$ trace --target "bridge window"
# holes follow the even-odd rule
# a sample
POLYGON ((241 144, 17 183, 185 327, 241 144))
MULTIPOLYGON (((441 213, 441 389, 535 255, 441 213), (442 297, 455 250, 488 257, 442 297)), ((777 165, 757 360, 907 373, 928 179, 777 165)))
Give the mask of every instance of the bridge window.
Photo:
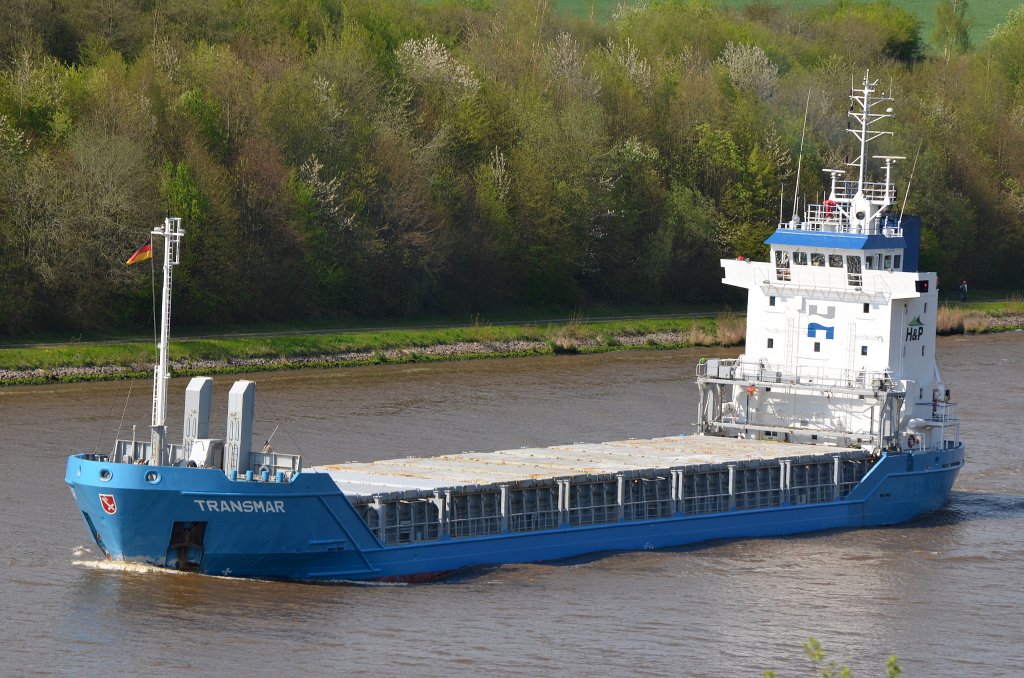
POLYGON ((867 346, 861 346, 861 354, 862 356, 866 356, 868 354, 868 350, 867 346))
POLYGON ((797 265, 807 265, 808 261, 807 253, 803 252, 797 251, 793 253, 793 262, 797 265))
POLYGON ((834 254, 829 254, 828 259, 829 267, 839 268, 843 268, 843 259, 842 255, 834 254))
POLYGON ((864 261, 865 265, 865 270, 870 270, 874 269, 874 256, 867 256, 864 261))
POLYGON ((868 313, 870 312, 870 303, 864 303, 863 306, 863 313, 867 314, 868 313))
POLYGON ((770 296, 769 301, 769 305, 771 306, 775 306, 776 304, 776 297, 774 296, 770 296))
POLYGON ((892 267, 892 259, 891 255, 885 255, 884 258, 884 263, 883 267, 886 269, 891 269, 892 267))
POLYGON ((784 281, 790 280, 790 259, 788 251, 776 250, 775 254, 776 270, 777 280, 784 281))
POLYGON ((902 256, 897 254, 893 258, 893 265, 896 270, 901 270, 901 263, 902 256))
POLYGON ((814 342, 814 349, 813 347, 814 352, 820 352, 820 342, 814 342))
POLYGON ((767 341, 767 348, 771 349, 774 345, 774 339, 772 338, 768 338, 767 341))
POLYGON ((846 257, 847 261, 847 268, 848 284, 851 286, 858 287, 862 285, 861 266, 862 261, 860 256, 849 255, 846 257))
POLYGON ((811 264, 812 266, 823 267, 825 266, 825 255, 821 253, 811 253, 810 258, 811 264))

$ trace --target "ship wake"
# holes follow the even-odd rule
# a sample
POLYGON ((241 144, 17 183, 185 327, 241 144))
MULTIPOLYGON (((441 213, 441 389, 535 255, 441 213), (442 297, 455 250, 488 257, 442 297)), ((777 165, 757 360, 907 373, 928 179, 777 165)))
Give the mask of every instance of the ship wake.
MULTIPOLYGON (((135 574, 149 574, 153 573, 170 574, 185 574, 185 572, 139 563, 122 561, 106 560, 81 560, 75 559, 71 561, 73 566, 102 571, 107 571, 128 573, 135 574)), ((75 555, 79 555, 76 551, 75 555)))

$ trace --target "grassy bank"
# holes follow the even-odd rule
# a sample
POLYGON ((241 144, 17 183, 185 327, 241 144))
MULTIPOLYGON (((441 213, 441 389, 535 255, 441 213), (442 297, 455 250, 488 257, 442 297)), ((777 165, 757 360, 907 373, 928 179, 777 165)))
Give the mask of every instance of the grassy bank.
MULTIPOLYGON (((181 339, 172 341, 170 354, 175 374, 213 373, 437 360, 587 352, 642 347, 671 347, 701 345, 735 345, 742 342, 745 326, 742 318, 728 314, 698 318, 659 318, 588 322, 581 318, 562 323, 508 325, 475 325, 434 329, 406 329, 206 339, 181 339)), ((0 384, 130 378, 148 375, 156 354, 150 342, 131 341, 0 348, 0 384)))
MULTIPOLYGON (((565 322, 488 325, 484 324, 450 327, 283 334, 213 338, 183 338, 171 342, 172 371, 178 375, 242 372, 309 367, 334 367, 369 364, 594 352, 634 348, 669 348, 695 346, 734 346, 742 343, 746 324, 742 316, 725 313, 703 317, 679 317, 591 321, 578 317, 565 322)), ((156 355, 151 342, 125 341, 0 348, 0 385, 115 379, 149 376, 156 355)), ((942 304, 936 325, 938 334, 980 333, 1024 328, 1024 299, 942 304)))
POLYGON ((952 302, 941 305, 938 312, 936 323, 936 331, 941 335, 983 333, 987 332, 1012 330, 1024 328, 1024 299, 1016 298, 1015 299, 969 303, 952 302))

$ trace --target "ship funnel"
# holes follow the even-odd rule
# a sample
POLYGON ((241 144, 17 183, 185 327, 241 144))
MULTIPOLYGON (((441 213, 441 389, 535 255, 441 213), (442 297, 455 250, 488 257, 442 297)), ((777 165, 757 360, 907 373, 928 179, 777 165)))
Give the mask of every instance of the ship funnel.
POLYGON ((209 438, 209 421, 211 410, 212 391, 213 381, 210 377, 193 377, 187 387, 185 397, 183 436, 183 450, 185 455, 189 454, 196 438, 209 438))
POLYGON ((240 379, 233 385, 229 393, 224 463, 224 469, 227 473, 233 470, 242 474, 251 469, 251 443, 255 403, 255 382, 240 379))

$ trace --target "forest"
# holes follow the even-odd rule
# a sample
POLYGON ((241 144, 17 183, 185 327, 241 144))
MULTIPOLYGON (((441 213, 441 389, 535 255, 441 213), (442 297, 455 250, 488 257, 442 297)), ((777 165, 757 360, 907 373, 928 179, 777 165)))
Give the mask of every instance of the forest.
POLYGON ((548 0, 104 0, 11 0, 0 5, 0 334, 145 328, 152 323, 151 267, 124 263, 166 213, 182 217, 187 235, 176 274, 175 321, 185 324, 300 322, 340 318, 491 313, 511 310, 587 308, 591 304, 675 304, 722 300, 719 257, 763 257, 783 204, 788 220, 794 200, 820 201, 827 169, 857 156, 846 130, 849 87, 869 70, 895 98, 894 136, 873 147, 874 154, 900 155, 899 192, 908 212, 923 218, 922 266, 939 272, 945 287, 966 276, 976 288, 1018 290, 1024 238, 1024 5, 978 44, 970 44, 953 15, 937 37, 923 35, 919 19, 893 4, 843 2, 796 8, 757 1, 740 10, 722 10, 699 0, 654 0, 619 6, 606 21, 563 14, 548 0), (799 186, 796 168, 808 101, 799 186))

